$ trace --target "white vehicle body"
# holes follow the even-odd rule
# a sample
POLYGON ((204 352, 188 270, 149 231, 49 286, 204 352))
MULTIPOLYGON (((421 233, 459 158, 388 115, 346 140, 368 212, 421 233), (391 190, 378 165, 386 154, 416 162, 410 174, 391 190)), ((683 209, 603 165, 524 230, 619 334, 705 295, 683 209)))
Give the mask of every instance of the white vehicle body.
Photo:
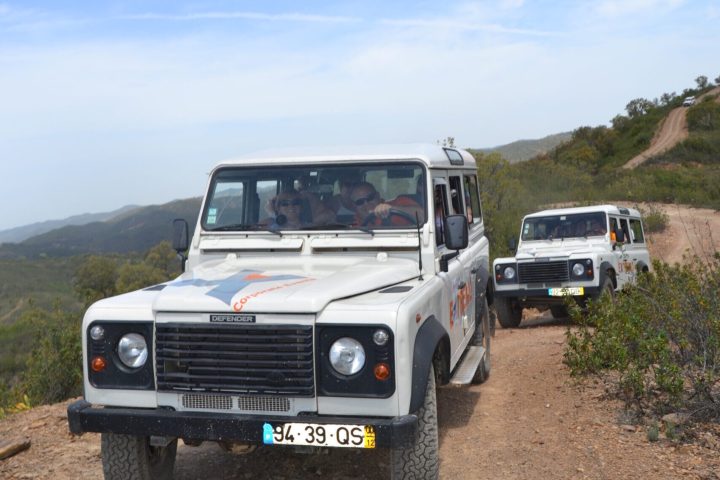
MULTIPOLYGON (((470 349, 481 358, 471 362, 470 378, 489 374, 489 321, 486 304, 489 279, 488 248, 480 206, 475 159, 465 151, 434 146, 396 146, 378 148, 273 154, 220 163, 211 173, 207 194, 189 246, 184 274, 174 281, 97 302, 89 308, 82 322, 85 400, 69 408, 71 431, 99 431, 110 435, 127 434, 166 446, 180 437, 192 443, 205 440, 252 445, 282 444, 341 447, 414 449, 417 429, 424 429, 423 416, 432 382, 447 383, 467 361, 470 349), (327 204, 340 188, 340 178, 351 171, 358 181, 372 181, 384 197, 398 193, 394 209, 420 204, 419 227, 377 219, 339 221, 339 212, 329 222, 292 228, 277 210, 265 221, 271 205, 310 211, 317 218, 312 202, 327 204), (118 360, 118 340, 131 331, 146 338, 148 362, 135 370, 118 360), (467 242, 458 252, 446 248, 439 228, 451 228, 463 223, 467 242), (343 359, 366 361, 357 372, 345 375, 336 370, 332 352, 339 340, 343 359), (283 435, 283 431, 305 426, 335 432, 323 439, 283 435), (364 428, 361 444, 343 445, 340 429, 364 428), (222 220, 232 209, 241 202, 240 223, 222 220), (94 372, 94 358, 104 355, 108 368, 94 372), (309 184, 300 203, 296 177, 309 184), (104 328, 104 338, 95 341, 89 333, 97 326, 104 328), (294 203, 277 200, 290 188, 294 203), (343 338, 352 338, 362 346, 362 354, 343 338), (386 378, 378 378, 378 368, 389 370, 386 378), (447 223, 426 220, 447 216, 447 223)), ((392 468, 402 473, 404 465, 399 459, 392 468)))
POLYGON ((523 307, 551 308, 554 314, 563 315, 565 297, 569 294, 582 304, 588 298, 597 298, 605 291, 612 293, 635 281, 637 274, 649 270, 651 264, 639 211, 610 205, 547 210, 527 215, 523 220, 520 239, 515 256, 495 259, 493 265, 496 309, 500 323, 508 328, 520 325, 523 307))
POLYGON ((693 96, 687 96, 683 101, 682 106, 687 107, 693 106, 695 104, 696 100, 697 99, 693 96))

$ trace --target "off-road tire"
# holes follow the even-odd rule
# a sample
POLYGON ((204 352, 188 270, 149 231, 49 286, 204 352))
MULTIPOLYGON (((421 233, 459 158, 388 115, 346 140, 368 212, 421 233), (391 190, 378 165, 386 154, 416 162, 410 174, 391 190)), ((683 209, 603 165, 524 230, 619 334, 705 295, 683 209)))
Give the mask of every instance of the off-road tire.
POLYGON ((494 305, 497 313, 497 317, 500 324, 503 328, 516 328, 520 325, 522 318, 522 309, 518 303, 513 299, 505 297, 496 297, 494 301, 494 305))
POLYGON ((103 433, 101 437, 101 445, 104 480, 171 480, 173 477, 177 446, 177 438, 165 447, 151 447, 149 441, 149 437, 103 433))
POLYGON ((611 278, 606 275, 603 280, 599 292, 593 295, 592 298, 593 301, 596 302, 600 301, 604 295, 608 294, 612 300, 615 296, 614 286, 611 278))
POLYGON ((557 319, 560 318, 564 318, 568 317, 568 311, 566 306, 562 305, 553 305, 549 307, 553 317, 557 319))
POLYGON ((486 298, 482 303, 483 307, 476 315, 477 326, 471 343, 475 346, 481 346, 485 348, 485 354, 471 382, 477 384, 485 382, 489 377, 491 368, 490 357, 491 336, 490 325, 490 314, 486 298))
POLYGON ((418 431, 415 445, 405 448, 396 448, 391 451, 391 479, 396 480, 433 480, 439 477, 439 469, 437 411, 436 385, 434 368, 431 364, 423 405, 416 413, 418 417, 418 431))

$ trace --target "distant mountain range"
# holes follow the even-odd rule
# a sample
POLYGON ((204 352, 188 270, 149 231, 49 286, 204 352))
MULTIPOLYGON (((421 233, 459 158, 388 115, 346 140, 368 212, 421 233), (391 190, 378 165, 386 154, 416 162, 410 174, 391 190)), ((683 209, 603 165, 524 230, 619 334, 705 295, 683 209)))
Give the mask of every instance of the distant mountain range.
POLYGON ((117 216, 139 208, 137 205, 127 205, 111 212, 95 213, 88 213, 72 216, 64 219, 44 221, 0 231, 0 244, 21 242, 26 239, 63 227, 71 225, 83 225, 95 222, 101 222, 109 220, 117 216))
POLYGON ((564 142, 569 141, 572 137, 572 132, 566 132, 547 136, 543 138, 534 140, 520 140, 501 146, 490 148, 482 148, 477 150, 486 153, 491 153, 495 152, 499 153, 507 160, 511 163, 515 163, 528 160, 539 155, 549 152, 564 142))
POLYGON ((82 225, 68 225, 29 238, 19 243, 7 243, 0 245, 0 258, 35 258, 43 256, 57 257, 88 253, 113 253, 144 252, 163 240, 172 240, 172 221, 176 218, 185 218, 192 227, 196 223, 202 199, 198 198, 171 201, 167 204, 142 207, 135 207, 112 217, 106 221, 96 221, 82 225))

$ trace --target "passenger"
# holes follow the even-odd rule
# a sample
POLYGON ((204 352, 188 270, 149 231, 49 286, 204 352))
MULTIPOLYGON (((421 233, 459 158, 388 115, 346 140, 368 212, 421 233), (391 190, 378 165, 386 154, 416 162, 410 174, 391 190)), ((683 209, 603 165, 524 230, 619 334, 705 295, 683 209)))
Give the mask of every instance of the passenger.
POLYGON ((303 208, 304 201, 300 193, 293 190, 284 192, 276 196, 272 201, 272 205, 275 216, 274 222, 270 225, 270 229, 294 229, 308 226, 309 222, 304 222, 301 218, 303 212, 303 208))
POLYGON ((595 219, 591 220, 591 225, 589 230, 587 234, 596 236, 605 235, 607 231, 605 227, 599 220, 595 219))
POLYGON ((398 196, 397 198, 387 202, 382 198, 373 185, 367 182, 362 182, 354 187, 351 194, 351 197, 356 209, 356 223, 362 225, 372 224, 379 225, 386 223, 397 226, 412 225, 416 224, 415 219, 417 214, 421 222, 424 220, 424 214, 423 207, 409 196, 403 195, 398 196), (392 209, 401 213, 394 213, 390 210, 392 209))
POLYGON ((305 202, 305 206, 309 206, 312 220, 315 225, 322 225, 336 222, 335 221, 335 214, 331 209, 327 207, 316 193, 310 190, 311 181, 309 176, 301 176, 294 180, 293 184, 295 189, 301 196, 305 202))
POLYGON ((355 218, 356 209, 351 197, 352 191, 357 182, 349 176, 344 176, 339 178, 339 194, 330 197, 326 202, 326 206, 335 213, 335 214, 339 222, 341 218, 355 218))

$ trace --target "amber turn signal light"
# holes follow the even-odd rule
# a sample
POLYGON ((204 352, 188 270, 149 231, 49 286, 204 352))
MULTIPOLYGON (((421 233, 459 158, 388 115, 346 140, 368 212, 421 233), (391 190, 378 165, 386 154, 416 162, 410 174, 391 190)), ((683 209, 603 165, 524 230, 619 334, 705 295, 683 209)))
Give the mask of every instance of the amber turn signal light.
POLYGON ((103 357, 99 356, 97 356, 92 359, 91 364, 92 371, 99 372, 103 371, 106 367, 106 361, 103 357))
POLYGON ((390 366, 385 363, 377 363, 374 368, 374 374, 376 379, 382 381, 386 381, 390 376, 390 366))

